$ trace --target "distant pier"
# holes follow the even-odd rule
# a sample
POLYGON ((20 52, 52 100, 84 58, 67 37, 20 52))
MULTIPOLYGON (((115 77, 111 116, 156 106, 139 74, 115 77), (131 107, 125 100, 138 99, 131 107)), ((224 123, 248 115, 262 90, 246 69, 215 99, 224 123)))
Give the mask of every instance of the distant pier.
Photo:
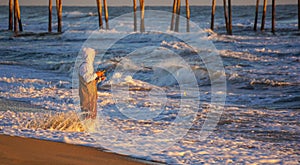
MULTIPOLYGON (((9 0, 8 5, 9 11, 8 30, 14 31, 16 33, 19 31, 23 31, 23 28, 21 18, 21 12, 18 0, 9 0)), ((109 14, 108 9, 107 0, 103 0, 101 4, 101 0, 96 0, 95 4, 97 7, 99 24, 99 28, 103 30, 103 10, 106 25, 106 29, 109 29, 109 14)), ((232 5, 231 0, 223 0, 224 16, 226 30, 228 35, 232 35, 232 5)), ((170 28, 170 30, 178 31, 179 19, 181 4, 181 0, 173 0, 173 13, 170 28)), ((62 32, 62 17, 63 5, 62 0, 56 0, 57 21, 57 32, 60 33, 62 32)), ((145 0, 139 0, 141 15, 140 19, 141 19, 140 31, 145 32, 144 16, 145 4, 145 0)), ((276 0, 272 0, 272 24, 271 30, 274 34, 276 30, 276 0)), ((265 30, 265 22, 267 11, 267 0, 263 0, 263 6, 261 26, 260 30, 263 31, 265 30)), ((49 0, 48 11, 49 16, 48 27, 48 32, 52 32, 52 0, 49 0)), ((216 7, 216 0, 212 0, 211 11, 211 30, 214 30, 214 22, 216 7)), ((254 25, 253 30, 257 31, 258 12, 260 4, 260 0, 256 0, 255 16, 254 21, 254 25)), ((191 13, 190 12, 190 7, 189 0, 185 0, 186 9, 187 27, 187 31, 189 31, 189 21, 191 13)), ((134 24, 134 31, 137 31, 137 18, 136 14, 137 8, 137 0, 133 0, 134 24)), ((300 0, 298 0, 298 30, 300 30, 300 0)))

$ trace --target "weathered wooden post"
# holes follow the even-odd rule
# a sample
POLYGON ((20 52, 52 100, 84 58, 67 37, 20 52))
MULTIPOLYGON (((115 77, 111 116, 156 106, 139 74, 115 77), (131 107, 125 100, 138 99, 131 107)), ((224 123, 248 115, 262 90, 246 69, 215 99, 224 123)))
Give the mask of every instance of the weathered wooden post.
POLYGON ((133 0, 133 4, 134 18, 134 30, 136 33, 137 29, 137 16, 136 12, 137 8, 137 4, 136 0, 133 0))
POLYGON ((62 32, 62 0, 56 0, 56 5, 57 13, 57 17, 58 25, 57 30, 59 33, 62 32))
POLYGON ((15 9, 14 13, 14 17, 15 25, 14 31, 17 32, 17 27, 19 23, 19 30, 22 31, 23 31, 23 29, 21 19, 20 9, 18 0, 14 0, 14 11, 15 9))
POLYGON ((170 30, 174 30, 174 24, 177 11, 177 0, 173 0, 173 10, 171 23, 170 30))
POLYGON ((232 35, 232 9, 231 0, 228 0, 228 8, 229 22, 229 27, 228 34, 231 35, 232 35))
POLYGON ((261 31, 264 31, 265 22, 267 7, 267 0, 264 0, 263 11, 262 19, 261 26, 261 31))
POLYGON ((211 30, 214 30, 214 20, 215 12, 216 4, 216 0, 212 0, 212 5, 211 18, 211 30))
POLYGON ((98 16, 98 20, 99 28, 102 29, 103 28, 102 13, 102 9, 101 0, 96 0, 97 6, 98 16))
POLYGON ((15 0, 15 11, 16 9, 15 13, 17 17, 16 16, 16 21, 18 21, 19 25, 19 30, 22 31, 23 31, 23 28, 21 18, 21 14, 20 9, 19 0, 15 0))
POLYGON ((275 19, 276 13, 275 14, 276 10, 275 8, 276 8, 275 0, 272 0, 272 33, 275 33, 275 21, 276 17, 275 19))
POLYGON ((13 0, 9 0, 9 25, 8 30, 13 30, 13 0))
POLYGON ((15 2, 18 0, 14 0, 14 22, 13 20, 14 24, 14 27, 13 27, 15 34, 18 30, 17 25, 18 27, 17 14, 17 8, 15 4, 15 2))
POLYGON ((256 1, 256 5, 255 18, 254 27, 254 31, 258 30, 257 29, 258 13, 259 4, 259 0, 256 1))
POLYGON ((189 2, 190 1, 186 0, 186 15, 187 21, 186 28, 187 30, 185 31, 190 32, 190 21, 189 23, 190 19, 190 9, 189 2))
POLYGON ((49 12, 48 15, 49 13, 48 20, 48 32, 52 32, 52 0, 49 0, 49 5, 48 12, 49 12))
POLYGON ((104 7, 105 17, 106 25, 106 29, 109 29, 108 18, 109 20, 108 16, 109 17, 108 13, 108 9, 107 2, 106 0, 103 0, 104 7))
POLYGON ((181 1, 182 0, 177 0, 177 7, 176 12, 177 10, 177 15, 180 15, 181 1))
POLYGON ((141 23, 140 30, 141 32, 145 32, 145 28, 144 17, 144 13, 145 7, 144 0, 140 0, 140 4, 141 16, 141 23))
POLYGON ((223 0, 224 16, 225 20, 225 24, 227 33, 229 32, 228 21, 228 16, 227 9, 226 0, 223 0))
POLYGON ((181 1, 182 0, 177 0, 177 4, 176 7, 177 5, 176 14, 177 14, 176 17, 175 28, 175 32, 178 32, 179 30, 180 16, 181 1))
POLYGON ((190 9, 189 2, 190 1, 186 0, 186 18, 189 19, 190 19, 190 9))

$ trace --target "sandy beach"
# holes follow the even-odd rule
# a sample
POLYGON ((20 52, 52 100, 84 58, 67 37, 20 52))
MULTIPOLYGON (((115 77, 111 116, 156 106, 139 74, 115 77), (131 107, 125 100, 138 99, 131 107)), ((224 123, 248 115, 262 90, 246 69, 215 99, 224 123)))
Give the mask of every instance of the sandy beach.
POLYGON ((56 142, 46 141, 28 138, 17 137, 2 135, 0 135, 0 164, 11 165, 36 165, 45 164, 43 165, 52 164, 61 165, 66 164, 81 165, 83 164, 96 165, 106 164, 104 165, 115 164, 113 165, 122 164, 127 165, 148 164, 135 159, 124 156, 111 153, 103 152, 93 148, 62 143, 56 142))
MULTIPOLYGON (((38 165, 43 164, 45 165, 50 164, 63 165, 67 164, 78 165, 86 164, 93 165, 99 165, 103 164, 107 165, 114 164, 112 165, 121 164, 131 165, 144 164, 157 164, 155 163, 149 162, 132 158, 125 156, 107 152, 101 151, 95 148, 76 145, 68 144, 66 143, 49 141, 36 139, 13 136, 4 135, 0 135, 0 165, 38 165)), ((31 112, 44 111, 41 107, 32 105, 30 103, 19 101, 14 101, 0 98, 0 111, 12 110, 13 111, 24 111, 31 112)))
MULTIPOLYGON (((99 29, 99 14, 96 4, 90 5, 86 3, 73 6, 64 5, 61 15, 62 26, 58 32, 58 18, 53 17, 51 34, 47 29, 49 25, 47 9, 48 3, 42 6, 19 4, 24 26, 23 32, 8 30, 10 20, 9 3, 0 8, 0 165, 23 164, 127 164, 155 163, 200 165, 205 164, 277 164, 300 165, 300 81, 299 77, 300 69, 300 35, 298 19, 298 5, 286 1, 265 5, 260 1, 258 11, 257 30, 253 30, 255 19, 256 3, 249 0, 249 5, 239 5, 246 2, 232 3, 232 20, 232 35, 228 35, 228 29, 224 20, 222 2, 216 5, 213 31, 211 27, 212 7, 205 5, 200 5, 198 1, 190 3, 190 18, 186 19, 184 10, 182 17, 174 19, 172 4, 162 5, 145 4, 145 13, 133 13, 132 3, 124 6, 115 6, 109 4, 109 23, 99 29), (98 83, 97 118, 94 122, 80 120, 82 116, 79 95, 79 73, 83 58, 83 48, 91 48, 97 51, 93 64, 94 71, 105 71, 106 80, 98 83), (268 7, 265 17, 265 27, 262 31, 263 7, 268 7), (276 6, 276 21, 272 21, 272 10, 276 6), (272 23, 276 23, 276 32, 273 28, 272 23), (139 19, 143 14, 145 19, 139 19)), ((54 6, 53 16, 57 14, 54 6)))

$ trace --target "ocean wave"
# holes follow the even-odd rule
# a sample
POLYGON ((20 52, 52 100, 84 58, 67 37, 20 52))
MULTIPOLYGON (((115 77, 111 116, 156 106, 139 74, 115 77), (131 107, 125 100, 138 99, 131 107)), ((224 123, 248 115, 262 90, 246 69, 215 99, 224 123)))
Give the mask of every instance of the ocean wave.
POLYGON ((7 77, 0 77, 0 82, 13 83, 20 83, 25 84, 27 83, 34 84, 32 83, 37 84, 44 85, 48 85, 51 83, 44 80, 38 79, 25 79, 21 78, 7 77))
POLYGON ((71 18, 81 18, 86 17, 95 16, 98 14, 91 12, 87 12, 87 13, 79 11, 71 11, 69 12, 64 12, 63 15, 64 17, 71 18))
POLYGON ((83 125, 79 119, 78 114, 72 111, 68 112, 57 112, 39 113, 35 113, 30 116, 30 120, 21 120, 19 124, 22 127, 35 130, 39 129, 50 130, 62 131, 73 132, 82 132, 85 130, 83 125))
POLYGON ((260 79, 262 80, 253 79, 250 83, 250 85, 254 86, 257 85, 263 85, 275 87, 278 86, 287 86, 294 85, 293 83, 280 81, 273 80, 267 79, 260 79))

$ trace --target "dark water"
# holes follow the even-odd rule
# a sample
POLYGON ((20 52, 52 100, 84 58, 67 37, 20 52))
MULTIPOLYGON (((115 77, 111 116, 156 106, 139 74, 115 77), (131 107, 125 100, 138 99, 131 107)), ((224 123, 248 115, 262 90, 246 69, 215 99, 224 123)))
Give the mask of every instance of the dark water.
MULTIPOLYGON (((200 164, 206 161, 213 164, 213 157, 223 156, 227 145, 232 149, 237 148, 236 151, 242 153, 246 150, 246 156, 239 155, 233 156, 232 161, 243 162, 239 158, 248 159, 250 163, 258 162, 259 157, 265 155, 270 158, 275 155, 283 162, 299 162, 300 110, 300 33, 297 29, 297 9, 295 4, 288 6, 277 6, 276 31, 274 35, 270 32, 271 22, 271 11, 269 6, 266 21, 266 32, 252 31, 254 19, 255 6, 233 6, 233 36, 225 35, 225 30, 222 7, 217 7, 215 26, 215 32, 209 31, 210 23, 210 7, 191 6, 191 20, 207 32, 208 39, 212 42, 218 50, 224 65, 227 83, 227 95, 225 108, 220 121, 211 139, 216 140, 217 144, 210 143, 209 140, 203 143, 195 141, 195 136, 200 127, 203 116, 199 113, 195 123, 190 132, 183 140, 191 143, 180 142, 179 146, 169 149, 176 154, 166 152, 156 155, 150 155, 151 159, 156 159, 171 163, 177 163, 200 164), (209 147, 215 147, 216 152, 208 152, 212 157, 202 157, 201 145, 209 151, 209 147), (180 156, 180 152, 188 153, 184 156, 180 156), (284 150, 288 154, 284 156, 284 150)), ((19 37, 14 37, 13 33, 6 31, 7 25, 7 7, 0 7, 0 64, 8 64, 17 69, 19 66, 41 70, 45 70, 45 73, 54 71, 60 74, 65 74, 66 79, 71 82, 72 67, 83 44, 93 31, 98 29, 97 11, 95 7, 63 7, 63 34, 50 33, 45 33, 47 29, 47 7, 22 7, 21 9, 24 33, 20 33, 19 37)), ((164 44, 170 47, 182 42, 164 39, 160 41, 161 34, 145 34, 145 37, 134 37, 128 38, 124 41, 119 41, 123 47, 117 45, 108 52, 108 61, 115 61, 138 46, 143 47, 148 43, 160 45, 164 44)), ((198 72, 196 76, 198 84, 202 93, 201 98, 205 105, 209 103, 210 96, 205 94, 210 88, 205 69, 198 72)), ((161 87, 176 87, 176 83, 168 83, 170 79, 152 82, 146 78, 153 74, 151 68, 146 68, 133 77, 161 87)), ((187 60, 194 61, 194 66, 203 65, 188 48, 183 46, 178 49, 179 54, 187 60)), ((110 20, 121 15, 132 11, 131 7, 109 7, 110 20)), ((167 11, 171 12, 171 7, 146 7, 146 9, 167 11)), ((165 113, 166 118, 161 119, 171 121, 176 112, 165 113)), ((56 18, 53 14, 53 29, 57 29, 56 18)), ((119 116, 107 110, 106 115, 119 116)), ((27 100, 32 98, 19 97, 14 99, 27 100)), ((168 96, 177 99, 178 93, 168 96)))

